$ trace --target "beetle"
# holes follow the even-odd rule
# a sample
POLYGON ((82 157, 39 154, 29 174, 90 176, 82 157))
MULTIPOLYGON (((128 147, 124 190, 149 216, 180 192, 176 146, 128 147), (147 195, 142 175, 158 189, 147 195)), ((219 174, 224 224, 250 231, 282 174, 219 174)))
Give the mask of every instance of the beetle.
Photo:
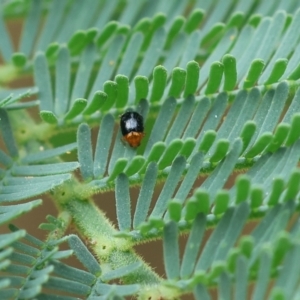
POLYGON ((128 111, 121 115, 120 124, 120 126, 123 137, 122 139, 128 143, 131 147, 135 148, 139 146, 143 137, 145 136, 144 130, 143 117, 138 113, 134 111, 128 111))

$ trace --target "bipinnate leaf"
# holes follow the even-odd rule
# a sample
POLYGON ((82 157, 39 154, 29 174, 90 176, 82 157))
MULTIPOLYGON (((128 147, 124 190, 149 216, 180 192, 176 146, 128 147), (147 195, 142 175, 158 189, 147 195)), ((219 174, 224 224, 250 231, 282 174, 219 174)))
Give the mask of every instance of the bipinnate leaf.
MULTIPOLYGON (((20 230, 11 224, 10 229, 15 232, 6 235, 7 238, 2 238, 2 243, 9 243, 9 237, 11 244, 13 236, 23 237, 26 242, 22 240, 13 242, 12 246, 14 247, 14 251, 10 256, 12 263, 9 267, 5 269, 3 276, 5 276, 12 279, 12 286, 16 287, 15 297, 30 298, 37 296, 41 291, 42 286, 49 284, 49 274, 53 271, 54 267, 49 264, 52 259, 69 257, 72 251, 68 250, 59 252, 58 247, 51 245, 51 243, 45 243, 30 235, 26 234, 24 230, 20 230), (15 280, 16 277, 13 275, 17 272, 19 280, 15 280)), ((69 291, 72 291, 71 286, 69 291)), ((0 247, 3 248, 4 244, 0 247)))
MULTIPOLYGON (((84 216, 78 217, 78 210, 69 211, 76 229, 90 243, 87 247, 76 235, 64 236, 56 217, 49 217, 41 227, 51 232, 44 242, 10 225, 14 233, 0 236, 0 299, 122 299, 128 297, 176 299, 192 291, 196 299, 211 300, 211 287, 217 289, 218 297, 223 300, 246 299, 249 293, 249 281, 253 286, 252 299, 299 299, 299 266, 299 221, 297 216, 300 182, 299 161, 300 59, 299 42, 300 10, 296 1, 257 2, 249 1, 225 1, 221 3, 190 1, 122 1, 121 5, 114 1, 58 1, 5 1, 0 13, 0 44, 1 60, 0 123, 3 148, 0 152, 1 169, 0 223, 4 224, 41 204, 41 200, 30 200, 21 204, 15 203, 48 192, 59 211, 81 204, 90 205, 94 199, 74 199, 81 186, 70 194, 64 192, 70 183, 80 185, 71 174, 79 167, 90 194, 115 190, 118 231, 112 235, 101 231, 91 234, 94 224, 86 230, 84 216), (160 278, 142 262, 112 256, 121 251, 134 257, 133 247, 152 239, 162 239, 166 279, 160 278), (140 147, 134 149, 123 143, 120 129, 115 131, 117 116, 128 109, 134 109, 143 115, 145 122, 145 134, 140 147), (103 258, 97 242, 104 236, 113 242, 113 253, 103 258), (87 270, 78 269, 59 260, 70 256, 74 252, 87 270), (41 121, 31 122, 31 116, 24 110, 39 105, 41 121), (6 27, 14 24, 15 20, 21 21, 19 42, 6 27), (181 262, 178 237, 182 232, 188 235, 181 262), (18 88, 20 78, 34 77, 34 86, 18 88), (229 188, 231 173, 241 170, 245 173, 229 188), (100 126, 93 155, 91 131, 95 126, 100 126), (67 238, 73 250, 60 251, 57 246, 67 238), (146 268, 153 278, 141 279, 139 272, 146 268), (136 208, 130 188, 139 189, 136 208), (77 149, 79 164, 67 155, 77 149), (253 230, 246 225, 251 217, 258 222, 253 230), (207 228, 213 231, 203 243, 207 228), (115 284, 121 277, 128 285, 115 284), (71 140, 62 143, 61 134, 71 140), (77 143, 72 140, 77 128, 77 143), (95 257, 104 263, 102 270, 95 257), (130 241, 124 252, 124 240, 130 241), (163 186, 155 193, 158 182, 163 186), (139 279, 144 284, 135 284, 139 279)), ((101 219, 102 201, 93 213, 101 219)))

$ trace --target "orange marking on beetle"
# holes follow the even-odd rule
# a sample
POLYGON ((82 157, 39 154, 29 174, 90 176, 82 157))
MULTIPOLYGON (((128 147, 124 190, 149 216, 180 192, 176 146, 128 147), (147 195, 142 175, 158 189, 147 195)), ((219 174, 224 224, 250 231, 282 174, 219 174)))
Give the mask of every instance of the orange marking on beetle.
POLYGON ((143 137, 145 136, 145 134, 141 132, 131 132, 124 136, 123 135, 123 140, 127 142, 131 147, 135 148, 139 146, 143 137))

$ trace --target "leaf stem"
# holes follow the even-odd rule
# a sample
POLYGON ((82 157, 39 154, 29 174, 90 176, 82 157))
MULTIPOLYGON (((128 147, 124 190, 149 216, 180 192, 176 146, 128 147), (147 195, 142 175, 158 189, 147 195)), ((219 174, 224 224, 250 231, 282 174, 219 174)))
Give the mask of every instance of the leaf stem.
POLYGON ((141 262, 142 266, 132 275, 125 278, 125 283, 138 283, 157 284, 161 281, 158 276, 133 250, 131 240, 124 238, 120 238, 113 235, 118 232, 104 215, 104 213, 95 206, 95 204, 87 200, 81 200, 77 198, 74 198, 69 201, 62 204, 64 210, 68 211, 73 216, 73 220, 78 230, 83 236, 87 237, 90 245, 101 264, 101 268, 105 272, 128 265, 135 262, 141 262))

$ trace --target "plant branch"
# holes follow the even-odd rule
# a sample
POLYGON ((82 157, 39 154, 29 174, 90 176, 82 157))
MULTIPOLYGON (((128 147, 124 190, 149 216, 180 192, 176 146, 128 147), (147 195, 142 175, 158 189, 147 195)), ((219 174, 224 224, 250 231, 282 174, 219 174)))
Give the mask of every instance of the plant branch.
POLYGON ((90 200, 81 200, 77 198, 74 198, 62 204, 63 208, 69 212, 73 216, 73 220, 79 231, 83 236, 88 238, 91 247, 98 258, 101 264, 102 269, 104 272, 124 266, 136 262, 141 262, 142 265, 133 275, 126 278, 126 283, 138 283, 157 284, 161 281, 156 273, 133 251, 131 242, 127 239, 114 237, 114 235, 117 231, 105 216, 103 212, 96 207, 90 200))

